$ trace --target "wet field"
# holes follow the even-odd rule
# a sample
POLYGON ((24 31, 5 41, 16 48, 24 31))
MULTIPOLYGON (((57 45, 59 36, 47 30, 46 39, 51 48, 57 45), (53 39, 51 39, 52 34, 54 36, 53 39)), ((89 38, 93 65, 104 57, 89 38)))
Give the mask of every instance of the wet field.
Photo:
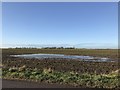
MULTIPOLYGON (((57 77, 56 76, 55 72, 60 74, 64 76, 64 74, 69 76, 69 73, 74 72, 78 73, 80 75, 85 74, 85 73, 89 75, 96 75, 109 74, 113 72, 114 71, 118 70, 118 51, 116 50, 78 50, 52 50, 34 49, 3 49, 3 54, 2 52, 3 57, 2 59, 3 67, 3 68, 5 71, 6 72, 3 74, 8 75, 4 77, 10 79, 11 77, 8 77, 15 73, 17 74, 17 72, 13 72, 9 75, 4 74, 6 73, 10 74, 9 73, 9 69, 14 67, 19 69, 20 68, 24 66, 25 66, 25 70, 31 71, 32 70, 36 70, 41 72, 41 70, 43 70, 42 73, 44 70, 48 70, 50 69, 54 71, 53 74, 53 76, 57 77), (110 61, 113 60, 112 62, 110 61)), ((115 85, 117 85, 116 83, 118 83, 112 77, 111 79, 115 85)), ((89 87, 91 86, 86 86, 87 81, 85 81, 83 86, 79 86, 82 87, 89 87)), ((102 83, 105 87, 110 85, 110 83, 106 84, 102 83)), ((43 75, 41 78, 45 79, 44 74, 41 75, 43 75)), ((100 79, 103 80, 110 80, 106 78, 104 79, 100 79)), ((79 77, 80 76, 76 77, 79 81, 79 77)), ((69 80, 72 82, 74 82, 74 80, 69 80)), ((68 87, 66 86, 69 85, 69 81, 68 84, 64 87, 68 87)), ((55 82, 57 83, 59 87, 59 83, 55 82)), ((100 83, 99 82, 98 87, 99 87, 100 83)), ((114 87, 114 84, 113 86, 109 86, 111 87, 114 87)), ((23 73, 24 74, 22 71, 20 75, 23 73)), ((30 73, 32 74, 34 71, 30 73)), ((48 76, 50 75, 52 74, 48 74, 48 76)), ((71 85, 71 87, 73 86, 75 85, 71 85)), ((87 79, 82 79, 84 80, 88 79, 86 78, 87 79)), ((94 87, 94 84, 93 86, 90 87, 94 87)), ((117 86, 115 86, 115 87, 119 87, 117 86)), ((97 80, 93 81, 94 82, 97 80)), ((23 71, 25 72, 27 71, 23 71)), ((11 76, 13 77, 15 76, 11 76)), ((97 79, 96 77, 95 79, 97 79)), ((55 78, 54 80, 56 80, 55 78)), ((100 81, 96 81, 98 82, 100 81)), ((64 78, 63 79, 64 81, 64 78)))
POLYGON ((36 59, 51 59, 52 58, 57 60, 58 59, 65 59, 78 60, 85 61, 98 62, 113 62, 115 61, 109 58, 96 57, 90 56, 83 56, 75 55, 71 55, 57 54, 23 54, 21 55, 9 55, 12 57, 17 57, 22 58, 33 59, 31 58, 36 59))
POLYGON ((94 73, 94 72, 101 73, 108 73, 117 69, 118 67, 118 50, 116 49, 112 49, 109 50, 105 49, 101 50, 79 49, 69 49, 65 50, 51 49, 3 49, 2 58, 2 62, 5 66, 9 67, 14 66, 20 66, 25 65, 30 68, 35 68, 35 67, 40 69, 47 68, 51 67, 52 68, 58 71, 71 71, 71 70, 83 73, 83 72, 94 73), (12 55, 15 55, 15 57, 10 56, 12 55), (96 57, 99 57, 99 59, 97 58, 96 60, 96 57), (21 58, 21 57, 25 57, 26 58, 21 58), (71 59, 71 58, 75 58, 76 59, 71 59), (113 62, 111 62, 112 59, 113 62), (45 54, 46 53, 48 54, 45 54), (36 57, 38 58, 35 58, 36 57), (109 60, 110 59, 110 62, 109 60), (107 60, 109 61, 106 61, 107 60))

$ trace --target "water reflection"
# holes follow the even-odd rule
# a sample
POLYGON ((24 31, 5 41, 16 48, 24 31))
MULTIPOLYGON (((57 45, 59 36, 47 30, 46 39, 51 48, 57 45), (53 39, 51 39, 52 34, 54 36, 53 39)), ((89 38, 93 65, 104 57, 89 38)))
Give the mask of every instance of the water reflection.
POLYGON ((50 58, 56 58, 69 59, 78 59, 86 61, 100 62, 114 62, 110 59, 108 58, 104 58, 89 56, 82 56, 74 55, 70 55, 56 54, 24 54, 22 55, 10 55, 13 57, 28 58, 35 58, 39 59, 50 58))

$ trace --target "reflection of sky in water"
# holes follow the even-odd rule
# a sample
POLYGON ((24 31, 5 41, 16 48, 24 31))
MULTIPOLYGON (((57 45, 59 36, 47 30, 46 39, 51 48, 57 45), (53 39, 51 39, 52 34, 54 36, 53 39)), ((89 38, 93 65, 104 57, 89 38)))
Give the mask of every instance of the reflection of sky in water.
POLYGON ((84 61, 88 61, 101 62, 111 62, 112 60, 108 58, 104 58, 89 56, 82 56, 74 55, 70 55, 56 54, 26 54, 22 55, 10 55, 14 57, 28 58, 35 58, 39 59, 50 58, 57 58, 70 59, 80 59, 84 61))

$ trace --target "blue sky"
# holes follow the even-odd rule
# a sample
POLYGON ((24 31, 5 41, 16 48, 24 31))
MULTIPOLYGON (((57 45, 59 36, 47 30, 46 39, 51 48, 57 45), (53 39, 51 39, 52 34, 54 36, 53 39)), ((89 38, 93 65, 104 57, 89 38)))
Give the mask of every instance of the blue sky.
POLYGON ((71 2, 63 3, 45 3, 41 2, 37 3, 30 2, 32 3, 22 3, 18 2, 20 3, 3 3, 2 6, 2 10, 3 38, 3 44, 15 45, 20 44, 18 45, 31 44, 43 45, 56 44, 63 44, 76 45, 83 44, 83 48, 85 46, 89 47, 93 45, 95 48, 95 45, 102 45, 104 48, 104 45, 109 45, 113 46, 117 45, 118 41, 118 12, 117 2, 105 3, 107 2, 99 3, 101 2, 96 3, 91 2, 87 3, 79 2, 81 3, 69 3, 71 2))

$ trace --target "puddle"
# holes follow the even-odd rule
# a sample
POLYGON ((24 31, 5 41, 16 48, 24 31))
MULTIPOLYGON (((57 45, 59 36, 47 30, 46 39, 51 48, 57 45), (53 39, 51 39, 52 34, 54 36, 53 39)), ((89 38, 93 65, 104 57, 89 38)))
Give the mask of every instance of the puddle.
POLYGON ((110 59, 108 58, 104 58, 89 56, 85 56, 71 55, 57 54, 25 54, 21 55, 10 55, 13 57, 26 58, 30 59, 28 58, 32 59, 31 58, 43 59, 48 58, 55 58, 68 59, 79 59, 84 61, 88 61, 99 62, 114 62, 110 59))

